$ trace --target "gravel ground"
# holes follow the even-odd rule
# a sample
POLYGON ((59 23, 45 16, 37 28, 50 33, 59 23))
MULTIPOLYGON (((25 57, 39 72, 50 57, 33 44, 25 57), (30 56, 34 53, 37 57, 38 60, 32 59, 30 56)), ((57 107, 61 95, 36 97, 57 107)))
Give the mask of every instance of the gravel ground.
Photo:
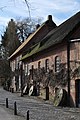
POLYGON ((27 112, 29 109, 29 114, 30 120, 80 120, 80 108, 70 108, 64 107, 66 108, 58 107, 54 107, 52 103, 49 101, 44 101, 38 98, 34 97, 31 96, 31 97, 28 96, 20 97, 20 94, 18 93, 13 93, 6 91, 1 88, 0 89, 0 103, 1 105, 5 105, 6 98, 8 98, 9 108, 14 109, 14 103, 16 100, 17 106, 17 111, 18 115, 24 116, 26 119, 27 112))

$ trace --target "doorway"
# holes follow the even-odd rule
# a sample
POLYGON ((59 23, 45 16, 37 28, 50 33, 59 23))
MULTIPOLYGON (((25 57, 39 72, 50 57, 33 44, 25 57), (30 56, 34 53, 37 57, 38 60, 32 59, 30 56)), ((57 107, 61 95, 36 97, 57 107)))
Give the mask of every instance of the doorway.
POLYGON ((75 87, 76 93, 75 91, 76 96, 75 94, 76 102, 76 107, 80 107, 80 79, 79 79, 75 81, 75 87))

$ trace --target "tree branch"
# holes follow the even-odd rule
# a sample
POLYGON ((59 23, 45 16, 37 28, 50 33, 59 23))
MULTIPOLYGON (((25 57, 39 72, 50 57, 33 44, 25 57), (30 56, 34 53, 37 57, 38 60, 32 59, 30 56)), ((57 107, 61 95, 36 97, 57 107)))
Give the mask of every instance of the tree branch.
POLYGON ((27 0, 25 0, 25 2, 27 6, 29 14, 29 17, 31 21, 31 17, 29 4, 27 0))
POLYGON ((3 13, 3 9, 8 6, 2 6, 4 7, 0 7, 0 9, 3 13))

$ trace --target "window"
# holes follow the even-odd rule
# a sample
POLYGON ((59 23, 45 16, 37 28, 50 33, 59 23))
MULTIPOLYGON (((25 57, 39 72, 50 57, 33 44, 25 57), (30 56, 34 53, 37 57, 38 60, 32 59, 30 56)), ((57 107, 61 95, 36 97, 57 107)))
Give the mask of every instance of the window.
POLYGON ((15 71, 15 59, 13 62, 13 71, 15 71))
POLYGON ((46 72, 49 72, 49 59, 46 59, 45 62, 45 68, 46 72))
POLYGON ((61 60, 59 56, 56 56, 55 59, 55 72, 59 72, 60 70, 60 68, 61 60))
POLYGON ((12 71, 14 71, 13 64, 13 60, 11 63, 11 67, 12 71))
POLYGON ((42 68, 41 67, 41 61, 39 61, 38 64, 38 69, 42 68))
POLYGON ((19 69, 19 64, 20 56, 18 56, 17 58, 16 56, 15 64, 15 68, 18 69, 19 69))
POLYGON ((34 66, 32 64, 32 71, 31 69, 32 73, 32 79, 33 81, 33 76, 34 66))
POLYGON ((25 64, 25 75, 28 75, 28 64, 25 64))

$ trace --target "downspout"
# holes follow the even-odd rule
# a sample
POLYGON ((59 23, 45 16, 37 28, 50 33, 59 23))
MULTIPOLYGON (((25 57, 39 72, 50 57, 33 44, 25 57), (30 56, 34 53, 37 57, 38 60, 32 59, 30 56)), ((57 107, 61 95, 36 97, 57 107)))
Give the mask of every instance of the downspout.
POLYGON ((68 77, 67 75, 68 85, 68 99, 67 100, 69 108, 70 106, 70 42, 68 38, 67 45, 67 73, 68 77))

